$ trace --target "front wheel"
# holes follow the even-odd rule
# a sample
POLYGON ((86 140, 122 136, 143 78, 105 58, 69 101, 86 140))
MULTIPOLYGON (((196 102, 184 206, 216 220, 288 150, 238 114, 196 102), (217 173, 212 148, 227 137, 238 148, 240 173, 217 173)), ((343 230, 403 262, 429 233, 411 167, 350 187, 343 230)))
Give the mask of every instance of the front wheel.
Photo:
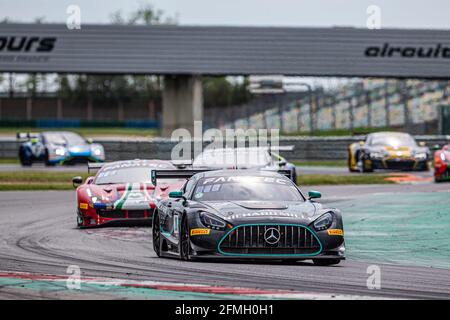
POLYGON ((77 227, 79 228, 83 226, 83 217, 82 217, 80 212, 78 210, 77 215, 77 227))
POLYGON ((313 259, 313 261, 314 265, 321 266, 326 266, 335 265, 339 264, 341 260, 339 259, 335 259, 329 258, 331 259, 313 259))
POLYGON ((159 215, 157 211, 155 211, 155 212, 152 223, 152 232, 153 248, 157 256, 160 257, 161 255, 161 235, 160 228, 159 215))
POLYGON ((50 162, 48 150, 46 150, 45 155, 45 165, 48 166, 55 166, 55 163, 50 162))
POLYGON ((26 155, 26 152, 24 148, 20 148, 19 153, 19 159, 22 166, 30 166, 32 165, 32 161, 29 156, 26 155))
POLYGON ((186 216, 184 216, 182 221, 180 233, 179 247, 180 259, 186 261, 190 260, 191 250, 189 231, 189 229, 188 220, 186 216))

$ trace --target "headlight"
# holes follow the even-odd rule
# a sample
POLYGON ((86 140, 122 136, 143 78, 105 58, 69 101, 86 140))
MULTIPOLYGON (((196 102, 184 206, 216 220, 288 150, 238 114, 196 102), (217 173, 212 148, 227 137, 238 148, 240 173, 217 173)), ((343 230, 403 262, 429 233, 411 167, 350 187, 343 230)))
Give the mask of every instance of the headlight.
POLYGON ((333 220, 333 214, 329 212, 320 217, 315 221, 313 225, 316 230, 319 231, 328 229, 332 224, 333 220))
POLYGON ((104 151, 103 147, 99 146, 92 146, 91 149, 92 154, 96 157, 102 159, 104 158, 104 151))
POLYGON ((61 148, 61 147, 59 148, 55 148, 54 153, 59 156, 64 156, 66 152, 65 148, 61 148))
POLYGON ((201 212, 200 215, 200 219, 202 224, 206 227, 217 230, 224 230, 226 226, 226 222, 219 218, 209 213, 205 212, 201 212))
POLYGON ((415 153, 415 157, 416 159, 420 159, 422 160, 427 158, 427 154, 425 153, 417 153, 416 155, 415 153))
POLYGON ((370 157, 373 158, 382 158, 386 155, 382 152, 370 152, 370 157))

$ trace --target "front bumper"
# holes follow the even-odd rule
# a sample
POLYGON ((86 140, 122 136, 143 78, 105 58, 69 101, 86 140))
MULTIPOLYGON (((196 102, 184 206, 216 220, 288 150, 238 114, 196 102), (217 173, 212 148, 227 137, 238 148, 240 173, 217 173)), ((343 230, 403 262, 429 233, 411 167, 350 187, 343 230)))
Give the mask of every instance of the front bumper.
MULTIPOLYGON (((330 258, 335 259, 345 259, 345 247, 343 235, 332 235, 328 234, 328 230, 320 231, 313 230, 306 226, 300 224, 284 223, 259 223, 255 224, 241 224, 222 231, 210 229, 209 234, 190 235, 191 246, 193 250, 192 254, 192 258, 204 259, 246 259, 289 260, 322 259, 330 258), (269 228, 274 228, 280 231, 280 240, 275 244, 269 244, 264 240, 264 235, 269 228), (228 242, 233 243, 230 246, 228 242)), ((339 230, 343 230, 341 225, 339 230)))
POLYGON ((448 163, 444 163, 439 166, 435 166, 434 176, 436 181, 450 181, 450 167, 448 163))
POLYGON ((105 210, 97 209, 89 207, 88 209, 84 210, 79 210, 79 216, 82 220, 82 223, 80 227, 89 228, 89 227, 110 226, 117 226, 140 225, 144 224, 147 225, 151 225, 152 221, 153 214, 154 208, 142 210, 105 210))
POLYGON ((377 169, 400 170, 421 170, 427 167, 427 160, 418 160, 414 158, 384 158, 382 159, 370 159, 373 169, 377 169))

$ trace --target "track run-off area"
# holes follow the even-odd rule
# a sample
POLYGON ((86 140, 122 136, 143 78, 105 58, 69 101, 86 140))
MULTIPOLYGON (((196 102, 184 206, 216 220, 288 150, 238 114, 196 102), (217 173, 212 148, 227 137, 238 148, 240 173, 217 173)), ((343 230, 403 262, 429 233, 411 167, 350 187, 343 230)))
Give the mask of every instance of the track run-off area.
POLYGON ((281 298, 322 299, 336 298, 355 299, 371 297, 396 298, 450 298, 450 233, 450 184, 419 183, 413 184, 304 187, 305 191, 317 188, 323 195, 322 202, 343 210, 347 250, 347 260, 335 267, 315 267, 310 261, 285 263, 275 261, 245 262, 184 262, 173 259, 157 258, 152 248, 151 227, 103 228, 84 230, 77 230, 75 220, 75 193, 71 191, 8 191, 0 192, 0 231, 2 235, 0 245, 0 298, 100 298, 174 299, 281 298), (68 266, 78 266, 82 272, 79 289, 67 288, 68 266), (367 283, 369 276, 368 267, 375 265, 380 269, 380 289, 369 289, 367 283))

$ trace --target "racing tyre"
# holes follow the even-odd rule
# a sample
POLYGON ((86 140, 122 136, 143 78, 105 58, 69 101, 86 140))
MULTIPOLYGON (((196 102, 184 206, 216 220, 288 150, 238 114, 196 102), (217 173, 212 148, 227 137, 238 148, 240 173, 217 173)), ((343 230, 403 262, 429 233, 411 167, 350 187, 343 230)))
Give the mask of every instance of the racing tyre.
POLYGON ((191 253, 190 238, 189 233, 188 220, 186 216, 184 216, 183 219, 181 226, 180 234, 180 238, 179 251, 181 260, 187 261, 192 259, 190 257, 191 253))
POLYGON ((364 158, 361 158, 361 171, 364 173, 372 172, 374 171, 372 166, 370 166, 370 167, 366 165, 366 162, 364 158))
POLYGON ((335 265, 339 264, 341 260, 339 259, 313 259, 313 261, 314 265, 321 266, 326 266, 335 265))
POLYGON ((161 235, 160 228, 159 215, 157 211, 155 211, 155 212, 152 223, 152 232, 153 248, 157 256, 160 257, 161 255, 161 235))
POLYGON ((49 159, 48 149, 47 151, 46 149, 45 156, 45 165, 48 166, 54 166, 55 164, 50 162, 49 159))
POLYGON ((350 150, 348 153, 347 163, 348 167, 348 168, 350 172, 357 172, 358 170, 353 169, 351 164, 352 162, 352 154, 350 150))
POLYGON ((25 154, 25 150, 22 148, 20 148, 19 153, 19 159, 22 166, 30 166, 32 165, 32 161, 28 158, 27 158, 25 154))
POLYGON ((77 227, 80 228, 83 226, 83 219, 80 213, 78 211, 77 214, 77 227))

